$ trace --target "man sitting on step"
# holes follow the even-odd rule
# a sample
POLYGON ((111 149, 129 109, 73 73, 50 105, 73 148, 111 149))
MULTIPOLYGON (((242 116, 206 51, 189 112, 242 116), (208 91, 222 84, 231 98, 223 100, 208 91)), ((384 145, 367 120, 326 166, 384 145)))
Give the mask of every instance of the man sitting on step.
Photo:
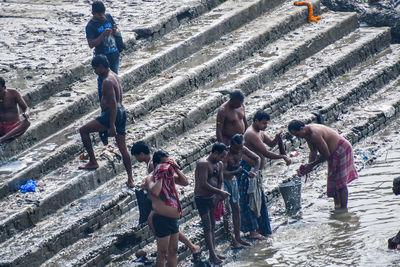
POLYGON ((88 170, 97 169, 99 166, 96 160, 89 133, 100 132, 108 131, 108 136, 115 137, 116 142, 122 157, 128 178, 127 185, 130 187, 134 187, 132 176, 132 169, 130 157, 126 144, 125 138, 126 112, 122 104, 122 87, 118 76, 114 72, 110 70, 107 58, 103 55, 99 55, 94 57, 91 64, 96 74, 104 78, 102 85, 101 109, 102 111, 101 115, 90 121, 84 125, 79 129, 82 141, 89 155, 89 162, 85 165, 78 168, 88 170))
POLYGON ((0 78, 0 144, 8 140, 21 136, 27 130, 30 125, 29 118, 29 109, 24 100, 17 90, 8 88, 6 88, 5 81, 1 76, 0 78), (23 111, 22 115, 24 118, 24 120, 20 121, 18 107, 23 111))

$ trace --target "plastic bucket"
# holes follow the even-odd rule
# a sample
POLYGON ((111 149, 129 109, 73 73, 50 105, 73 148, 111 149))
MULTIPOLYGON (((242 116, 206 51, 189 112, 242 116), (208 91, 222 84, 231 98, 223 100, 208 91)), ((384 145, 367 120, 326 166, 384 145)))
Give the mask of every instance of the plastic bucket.
POLYGON ((297 180, 295 181, 291 181, 283 183, 279 185, 279 190, 284 200, 287 212, 291 212, 299 210, 301 207, 301 181, 297 180))

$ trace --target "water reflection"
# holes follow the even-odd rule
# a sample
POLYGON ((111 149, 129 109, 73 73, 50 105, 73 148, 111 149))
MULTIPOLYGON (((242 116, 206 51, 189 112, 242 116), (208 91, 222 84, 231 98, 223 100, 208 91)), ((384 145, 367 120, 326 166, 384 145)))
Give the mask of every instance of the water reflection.
POLYGON ((225 264, 228 266, 364 266, 400 266, 400 251, 392 251, 387 249, 387 239, 397 233, 400 229, 400 197, 394 195, 392 191, 392 182, 394 178, 400 176, 399 168, 400 160, 400 144, 377 160, 371 167, 363 169, 359 174, 361 178, 349 185, 349 211, 337 211, 333 209, 333 201, 325 197, 319 198, 323 181, 317 181, 312 185, 307 185, 302 192, 302 210, 294 216, 289 216, 283 211, 284 203, 275 203, 270 207, 274 225, 276 232, 265 242, 259 242, 249 249, 238 253, 236 261, 225 264))

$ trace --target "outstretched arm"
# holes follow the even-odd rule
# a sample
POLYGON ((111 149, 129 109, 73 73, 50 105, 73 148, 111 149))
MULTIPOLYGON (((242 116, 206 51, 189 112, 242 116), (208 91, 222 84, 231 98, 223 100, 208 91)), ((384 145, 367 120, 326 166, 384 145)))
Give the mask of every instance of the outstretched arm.
POLYGON ((311 136, 311 146, 313 147, 310 153, 310 160, 313 155, 314 159, 314 160, 309 163, 312 167, 314 167, 320 163, 321 163, 329 159, 330 155, 329 149, 327 144, 320 134, 313 133, 311 136), (317 150, 319 152, 318 156, 314 156, 317 154, 317 150))

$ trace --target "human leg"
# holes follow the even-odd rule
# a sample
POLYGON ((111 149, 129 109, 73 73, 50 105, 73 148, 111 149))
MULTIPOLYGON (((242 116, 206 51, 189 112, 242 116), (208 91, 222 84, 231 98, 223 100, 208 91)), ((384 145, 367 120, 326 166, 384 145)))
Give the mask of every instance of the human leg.
POLYGON ((159 267, 164 267, 165 265, 165 260, 167 256, 168 252, 170 238, 169 234, 168 236, 160 238, 161 237, 157 237, 157 249, 156 266, 159 267))
POLYGON ((25 119, 25 120, 11 124, 9 127, 5 126, 6 127, 5 131, 6 133, 2 136, 0 138, 0 143, 1 143, 8 140, 13 138, 18 137, 25 133, 25 131, 29 128, 30 124, 30 122, 29 121, 25 119))
POLYGON ((181 232, 176 233, 171 235, 170 236, 168 247, 168 252, 167 259, 168 267, 176 267, 177 265, 177 257, 178 245, 179 233, 181 232))
POLYGON ((118 74, 120 60, 119 59, 119 53, 117 52, 113 53, 111 53, 106 55, 106 56, 108 60, 110 65, 110 69, 115 73, 118 74))
POLYGON ((89 156, 89 161, 86 165, 78 167, 80 168, 78 169, 97 169, 99 166, 96 160, 93 149, 91 141, 90 136, 89 134, 93 132, 99 132, 107 130, 108 129, 95 119, 90 121, 81 127, 79 130, 83 144, 89 156))
POLYGON ((116 138, 117 145, 121 154, 125 168, 127 173, 128 179, 127 185, 130 187, 134 187, 134 184, 132 176, 132 168, 130 155, 127 149, 125 137, 124 135, 117 134, 115 138, 116 138))
POLYGON ((348 190, 347 186, 343 187, 344 188, 339 189, 336 195, 337 195, 339 200, 340 208, 345 209, 347 208, 348 196, 348 190))
POLYGON ((250 246, 250 243, 247 242, 242 239, 241 238, 240 233, 241 223, 240 212, 239 203, 237 202, 235 203, 231 202, 230 204, 232 211, 232 218, 234 230, 234 236, 236 241, 242 245, 249 246, 250 246))
POLYGON ((200 246, 194 244, 181 232, 179 232, 179 241, 183 243, 190 249, 192 254, 195 254, 201 251, 200 246))
POLYGON ((206 245, 209 251, 209 253, 210 261, 215 264, 221 264, 222 260, 218 258, 215 252, 214 243, 214 235, 213 231, 214 229, 211 222, 210 213, 206 213, 202 215, 201 214, 201 219, 203 228, 204 236, 206 245))

